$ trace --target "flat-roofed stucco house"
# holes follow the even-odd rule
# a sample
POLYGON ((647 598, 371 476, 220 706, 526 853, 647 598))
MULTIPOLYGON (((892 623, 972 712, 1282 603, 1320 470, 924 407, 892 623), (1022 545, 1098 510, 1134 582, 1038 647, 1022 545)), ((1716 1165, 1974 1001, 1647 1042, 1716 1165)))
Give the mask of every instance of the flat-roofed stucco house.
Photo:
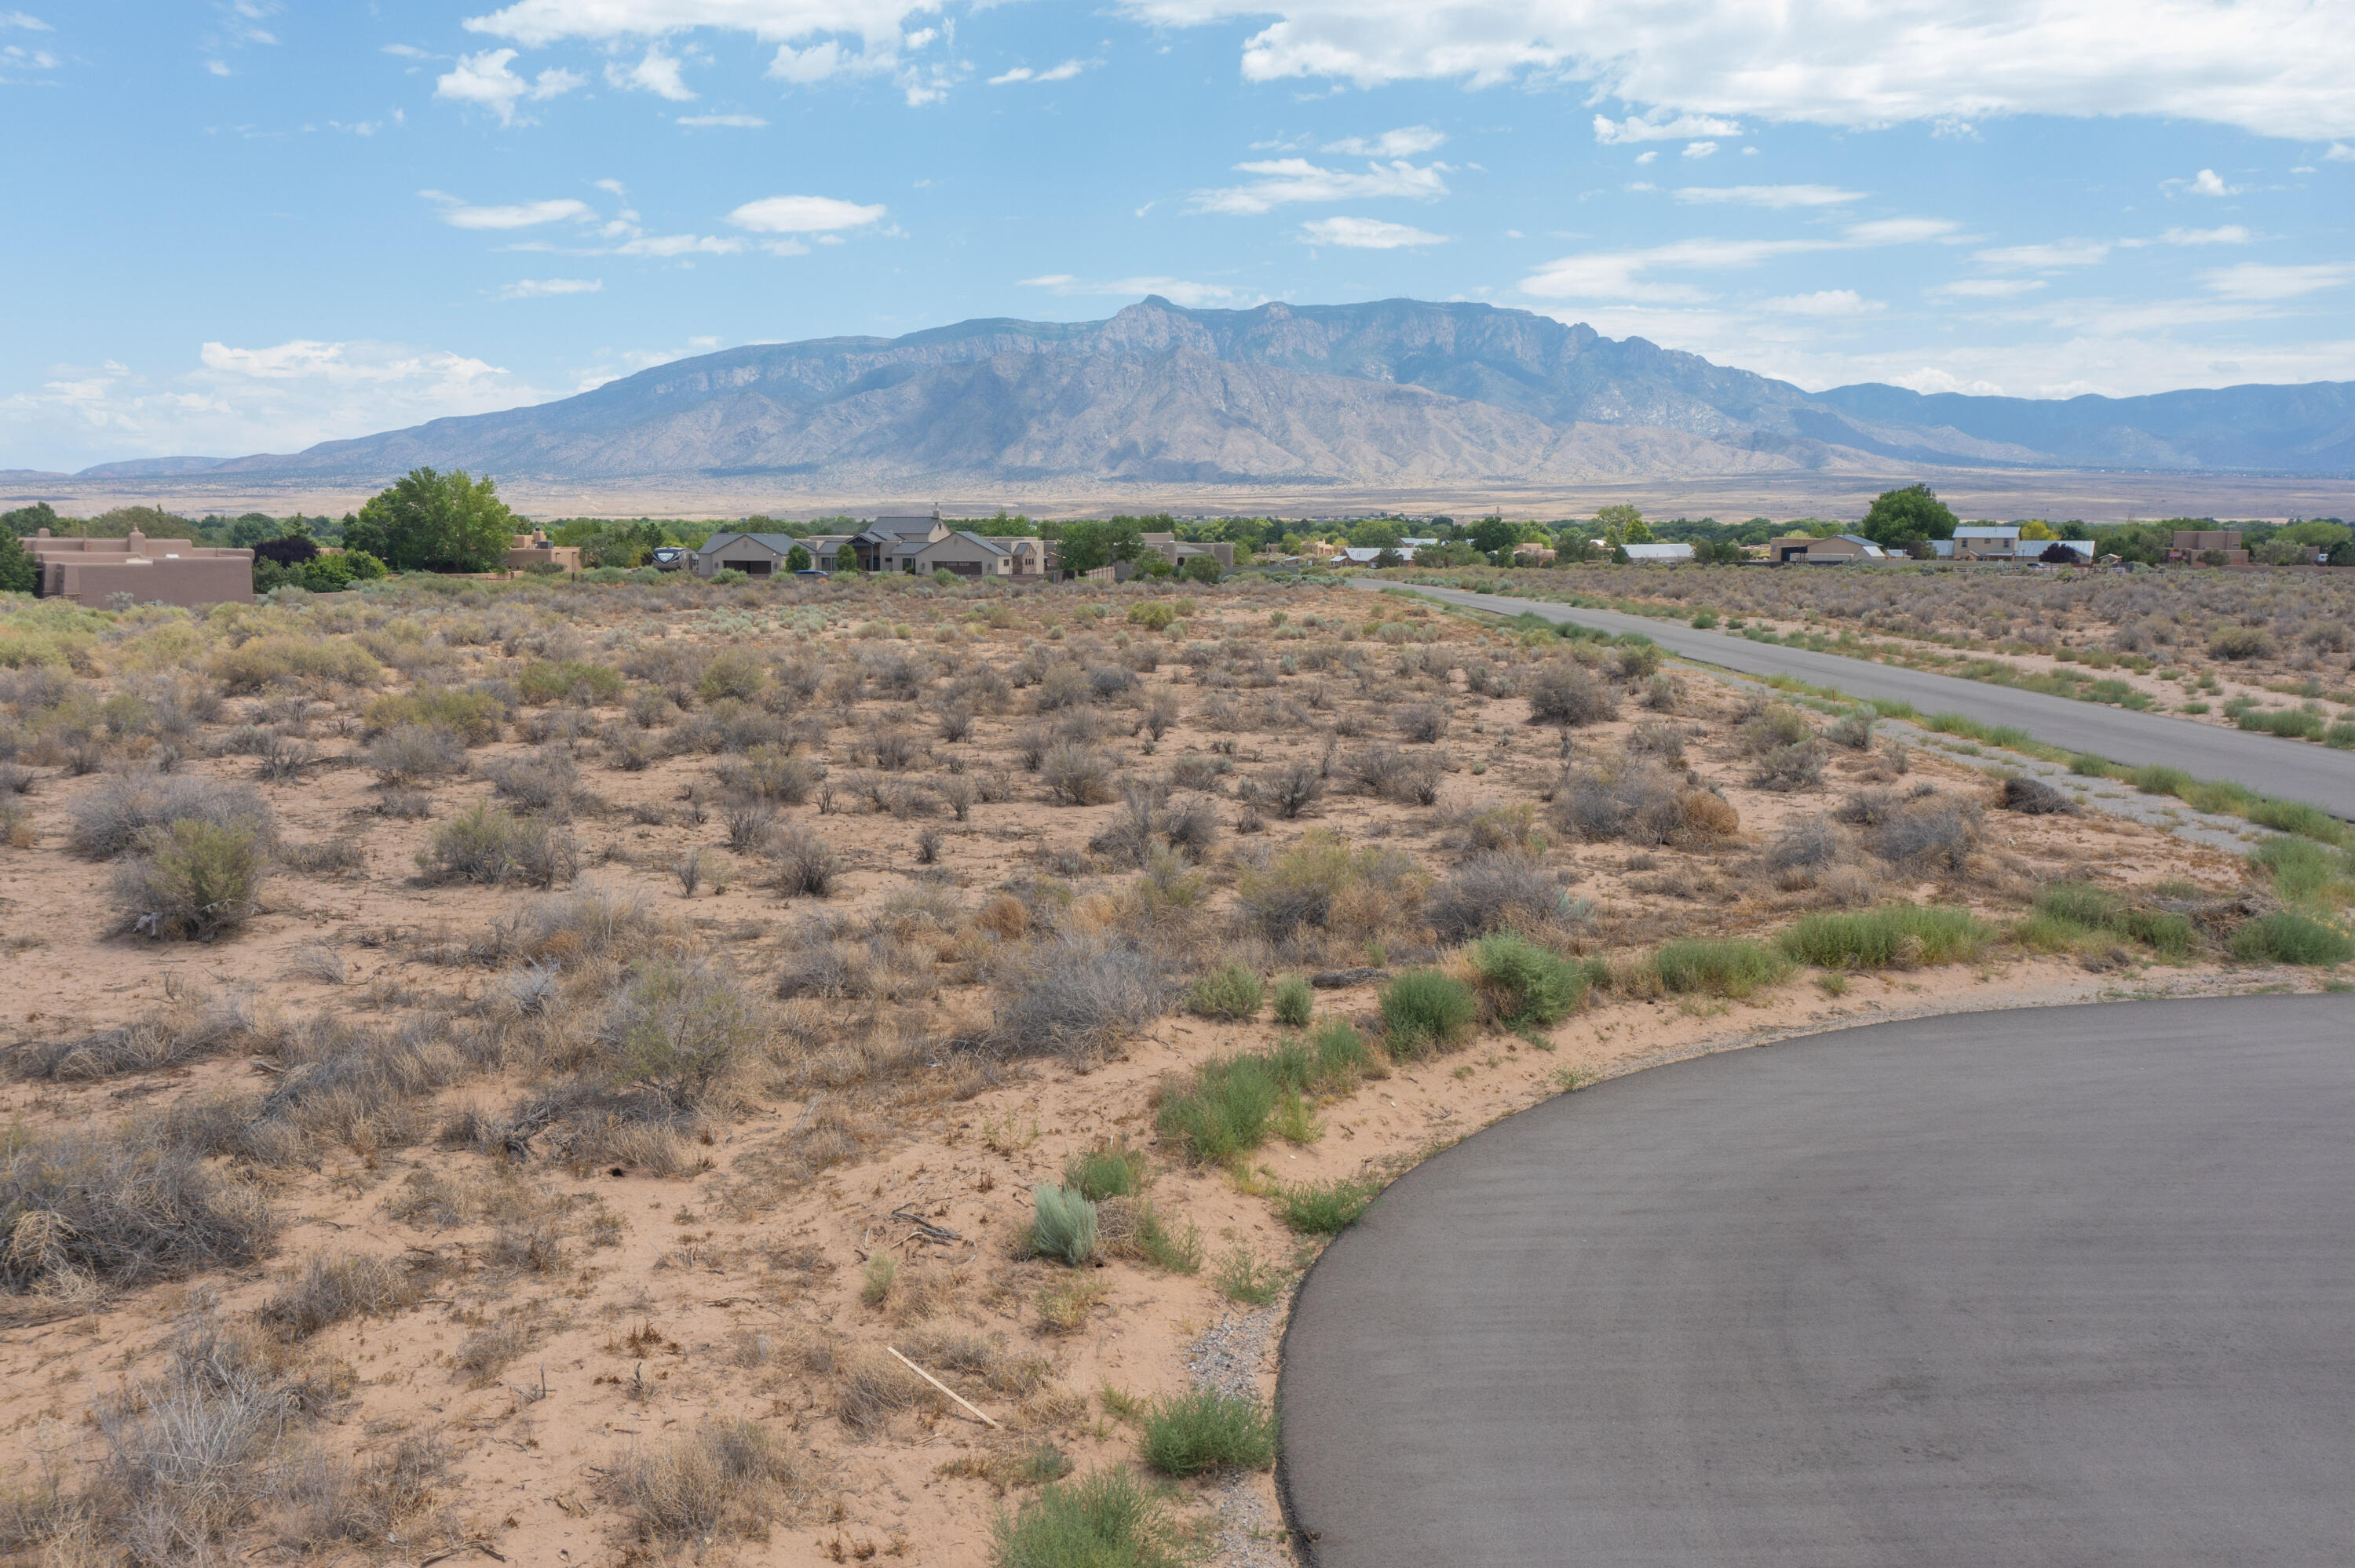
POLYGON ((2196 562, 2208 551, 2221 552, 2230 565, 2246 565, 2249 557, 2243 545, 2243 533, 2239 530, 2176 530, 2168 553, 2168 561, 2178 563, 2196 562))
POLYGON ((252 550, 245 548, 206 546, 177 539, 150 539, 135 528, 124 538, 52 537, 46 527, 20 543, 33 557, 37 572, 36 594, 40 597, 67 599, 92 608, 103 608, 114 594, 128 594, 134 604, 160 603, 186 609, 220 603, 252 603, 252 550))
POLYGON ((537 566, 551 565, 564 571, 577 572, 582 568, 581 547, 555 546, 543 533, 536 531, 532 534, 513 535, 505 564, 508 570, 519 570, 537 566))

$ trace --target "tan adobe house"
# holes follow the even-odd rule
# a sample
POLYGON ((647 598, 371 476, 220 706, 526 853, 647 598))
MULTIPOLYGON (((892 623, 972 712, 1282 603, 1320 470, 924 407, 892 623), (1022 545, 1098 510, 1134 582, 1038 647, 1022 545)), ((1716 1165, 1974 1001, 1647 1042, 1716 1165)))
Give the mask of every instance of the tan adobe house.
POLYGON ((135 528, 124 538, 52 537, 46 526, 21 543, 35 560, 38 597, 68 599, 91 608, 105 608, 113 596, 125 593, 133 603, 193 608, 219 603, 253 603, 251 549, 206 546, 177 539, 150 540, 135 528))
POLYGON ((2170 563, 2197 563, 2202 554, 2211 550, 2222 553, 2230 565, 2247 565, 2249 559, 2240 530, 2179 530, 2174 532, 2167 557, 2170 563))
POLYGON ((1144 547, 1160 554, 1171 566, 1182 566, 1185 561, 1199 556, 1208 555, 1215 558, 1223 571, 1231 571, 1234 564, 1233 546, 1231 542, 1198 543, 1179 541, 1173 533, 1145 533, 1140 537, 1144 547))
POLYGON ((552 565, 564 571, 576 572, 581 569, 581 553, 579 546, 560 546, 553 545, 542 532, 536 531, 530 535, 514 535, 504 563, 510 571, 524 569, 538 565, 552 565))

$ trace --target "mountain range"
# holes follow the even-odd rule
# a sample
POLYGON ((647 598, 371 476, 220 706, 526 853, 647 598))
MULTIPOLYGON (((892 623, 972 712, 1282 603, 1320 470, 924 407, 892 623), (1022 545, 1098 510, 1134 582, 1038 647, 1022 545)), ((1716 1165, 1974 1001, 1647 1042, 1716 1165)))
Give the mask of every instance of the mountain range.
POLYGON ((1875 383, 1818 392, 1651 344, 1489 304, 1395 300, 1341 305, 1193 311, 1153 295, 1103 321, 1069 323, 981 319, 892 338, 839 337, 733 349, 670 363, 549 404, 433 422, 284 455, 152 459, 85 470, 78 478, 234 476, 378 483, 418 465, 559 482, 750 477, 793 485, 920 489, 946 482, 1371 485, 1577 482, 1702 474, 1886 472, 1893 466, 2346 474, 2355 471, 2355 381, 2051 400, 1919 393, 1875 383))

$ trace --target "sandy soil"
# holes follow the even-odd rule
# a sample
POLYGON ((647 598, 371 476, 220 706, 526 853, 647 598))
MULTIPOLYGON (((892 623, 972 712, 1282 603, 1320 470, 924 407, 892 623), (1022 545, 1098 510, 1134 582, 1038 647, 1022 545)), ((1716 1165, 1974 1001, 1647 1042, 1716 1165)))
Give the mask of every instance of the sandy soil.
MULTIPOLYGON (((754 854, 730 851, 712 758, 671 756, 638 772, 601 766, 602 742, 632 726, 617 704, 578 710, 581 883, 644 897, 667 949, 698 955, 764 996, 821 915, 863 931, 889 918, 891 899, 945 892, 956 913, 928 931, 934 973, 899 997, 776 1002, 766 1050, 779 1060, 880 1036, 919 1043, 903 1074, 779 1095, 756 1075, 671 1177, 629 1162, 577 1170, 538 1147, 515 1162, 437 1143, 430 1132, 461 1106, 511 1104, 536 1079, 527 1071, 478 1075, 436 1095, 418 1132, 322 1145, 307 1160, 248 1172, 286 1222, 275 1256, 119 1292, 7 1298, 15 1325, 0 1337, 0 1471, 65 1483, 97 1474, 105 1446, 95 1417, 155 1383, 189 1319, 251 1326, 293 1270, 317 1251, 407 1262, 424 1299, 386 1316, 355 1316, 280 1350, 334 1389, 295 1445, 366 1465, 432 1434, 447 1465, 384 1535, 307 1543, 293 1505, 268 1499, 216 1549, 422 1563, 477 1544, 515 1564, 630 1563, 677 1552, 777 1564, 891 1558, 972 1565, 987 1560, 993 1520, 1033 1494, 1016 1462, 1043 1441, 1082 1472, 1135 1461, 1119 1395, 1152 1397, 1220 1375, 1272 1393, 1281 1298, 1272 1318, 1221 1293, 1240 1257, 1281 1286, 1314 1256, 1274 1214, 1273 1184, 1375 1178, 1581 1081, 1795 1033, 1923 1012, 2293 982, 2205 962, 2151 966, 2119 952, 2056 959, 2001 948, 1982 962, 1852 978, 1806 972, 1747 1000, 1604 993, 1550 1032, 1490 1033, 1455 1052, 1396 1067, 1316 1109, 1318 1136, 1270 1143, 1233 1170, 1193 1166, 1156 1139, 1155 1094, 1209 1056, 1267 1044, 1273 1025, 1171 1013, 1099 1060, 955 1068, 956 1044, 988 1021, 987 955, 1014 939, 989 935, 981 912, 1004 889, 1067 888, 1073 927, 1112 928, 1135 875, 1087 846, 1124 809, 1053 805, 1015 756, 1024 689, 964 743, 935 742, 907 778, 1005 769, 1012 798, 906 820, 853 806, 852 779, 875 736, 926 729, 923 705, 871 695, 834 708, 810 752, 845 789, 835 811, 788 807, 784 820, 826 835, 847 865, 826 900, 781 898, 754 854), (615 1475, 713 1414, 742 1417, 793 1462, 788 1498, 771 1521, 736 1520, 705 1540, 649 1542, 617 1493, 615 1475), (1205 1265, 1196 1275, 1114 1255, 1092 1269, 1023 1256, 1033 1184, 1056 1180, 1067 1154, 1122 1142, 1146 1150, 1157 1213, 1199 1230, 1205 1265), (983 1425, 886 1364, 887 1346, 932 1367, 1000 1425, 983 1425), (859 1147, 812 1171, 797 1135, 821 1115, 845 1115, 859 1147), (732 878, 684 898, 672 869, 689 848, 732 878), (551 1240, 519 1260, 501 1236, 537 1224, 551 1240), (867 1378, 886 1411, 863 1424, 845 1414, 867 1378), (897 1265, 890 1289, 869 1303, 876 1259, 897 1265), (920 864, 917 838, 942 835, 935 864, 920 864), (473 1352, 503 1328, 510 1353, 473 1352)), ((511 640, 460 646, 436 678, 500 677, 546 652, 617 661, 655 639, 842 665, 866 652, 937 659, 938 683, 975 664, 1072 652, 1087 662, 1159 652, 1136 691, 1099 705, 1116 717, 1167 688, 1185 716, 1156 745, 1114 725, 1106 757, 1137 778, 1196 757, 1231 761, 1237 776, 1388 736, 1399 705, 1414 696, 1445 704, 1444 784, 1433 808, 1337 790, 1297 821, 1269 815, 1260 833, 1229 777, 1210 796, 1225 828, 1202 866, 1215 916, 1175 959, 1188 972, 1230 948, 1273 968, 1364 962, 1354 942, 1295 955, 1236 943, 1222 923, 1236 877, 1314 831, 1385 846, 1444 873, 1481 809, 1529 804, 1542 822, 1564 732, 1530 723, 1523 697, 1481 698, 1460 669, 1413 674, 1401 652, 1442 649, 1507 669, 1559 654, 1420 607, 1213 589, 1164 637, 1119 619, 1138 594, 1039 596, 996 628, 954 599, 904 597, 885 609, 904 639, 845 592, 823 631, 783 612, 581 609, 588 600, 527 599, 533 628, 511 640), (1268 659, 1327 644, 1364 655, 1362 683, 1337 665, 1212 684, 1185 650, 1223 643, 1268 659), (1296 703, 1252 725, 1209 721, 1211 705, 1296 703), (1090 628, 1074 609, 1100 602, 1114 613, 1090 628)), ((212 944, 157 943, 104 934, 114 922, 105 870, 66 847, 70 807, 102 779, 42 768, 27 798, 30 846, 0 850, 8 1022, 20 1044, 57 1040, 248 991, 263 1019, 329 1018, 388 1031, 425 1012, 488 1017, 502 974, 449 951, 543 895, 517 888, 423 885, 413 857, 466 804, 490 794, 484 765, 534 749, 515 730, 568 710, 525 708, 496 744, 475 749, 474 776, 432 784, 432 816, 400 821, 373 813, 382 791, 356 757, 378 693, 235 700, 180 765, 227 781, 253 776, 208 747, 265 700, 323 759, 297 779, 257 785, 297 843, 357 837, 366 869, 319 878, 282 871, 245 929, 212 944)), ((1596 915, 1572 946, 1620 962, 1660 939, 1695 934, 1767 935, 1827 900, 1821 887, 1779 888, 1756 869, 1756 850, 1854 787, 1927 785, 1959 800, 1987 800, 1983 775, 1919 752, 1901 781, 1884 752, 1835 754, 1827 786, 1789 795, 1754 788, 1736 737, 1739 697, 1686 673, 1672 715, 1644 711, 1572 732, 1572 758, 1614 758, 1642 723, 1687 730, 1688 767, 1739 811, 1733 837, 1698 849, 1564 842, 1540 853, 1596 915)), ((2184 879, 2229 895, 2244 887, 2233 856, 2100 814, 2030 819, 1992 811, 1968 865, 1860 872, 1876 895, 1967 902, 1997 918, 2020 908, 2035 881, 2071 874, 2126 886, 2184 879)), ((217 1057, 87 1081, 13 1081, 0 1090, 16 1143, 268 1086, 281 1070, 266 1058, 217 1057)), ((1287 1561, 1266 1475, 1185 1485, 1182 1508, 1220 1537, 1225 1561, 1287 1561)), ((1376 984, 1316 993, 1318 1012, 1370 1022, 1376 984)), ((1389 938, 1394 966, 1428 946, 1410 932, 1389 938)))

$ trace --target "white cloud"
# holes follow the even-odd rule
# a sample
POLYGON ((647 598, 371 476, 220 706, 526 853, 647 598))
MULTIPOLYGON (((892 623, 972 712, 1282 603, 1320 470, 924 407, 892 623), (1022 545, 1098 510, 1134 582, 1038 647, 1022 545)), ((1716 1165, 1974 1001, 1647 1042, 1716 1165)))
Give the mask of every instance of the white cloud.
POLYGON ((2340 7, 2296 0, 1955 0, 1860 6, 1852 0, 1630 0, 1612 5, 1568 0, 1127 0, 1130 12, 1162 26, 1252 23, 1241 59, 1246 79, 1337 79, 1365 87, 1408 79, 1461 79, 1476 86, 1528 78, 1579 80, 1601 95, 1668 111, 1859 127, 1923 121, 1967 122, 2009 114, 2165 116, 2231 124, 2268 135, 2317 141, 2355 135, 2355 33, 2340 7))
POLYGON ((1244 163, 1234 166, 1237 172, 1259 176, 1251 185, 1199 191, 1192 196, 1191 210, 1240 215, 1260 215, 1285 203, 1341 201, 1399 197, 1430 200, 1448 194, 1442 174, 1446 165, 1437 164, 1417 166, 1403 160, 1369 164, 1364 173, 1327 169, 1301 157, 1244 163))
POLYGON ((440 191, 425 190, 420 196, 441 206, 440 219, 453 228, 479 230, 511 230, 560 221, 594 221, 598 214, 585 203, 573 198, 552 198, 498 207, 477 207, 465 204, 461 199, 440 191))
POLYGON ((21 11, 0 12, 0 27, 45 32, 55 31, 51 26, 39 18, 21 11))
POLYGON ((2281 301, 2345 285, 2355 281, 2355 264, 2335 263, 2279 265, 2248 262, 2201 273, 2201 280, 2211 291, 2227 299, 2252 302, 2281 301))
POLYGON ((1178 305, 1189 308, 1260 302, 1266 297, 1263 293, 1222 285, 1200 283, 1175 278, 1148 276, 1101 281, 1085 281, 1069 274, 1050 274, 1018 281, 1018 286, 1041 288, 1061 296, 1142 296, 1156 293, 1178 305))
POLYGON ((1639 165, 1650 164, 1657 160, 1658 154, 1657 149, 1653 149, 1637 155, 1635 161, 1639 165))
POLYGON ((60 57, 47 49, 8 44, 0 46, 0 80, 7 79, 10 74, 22 71, 43 72, 56 69, 61 63, 60 57))
POLYGON ((1983 249, 1974 252, 1974 260, 1995 269, 2008 270, 2045 270, 2098 264, 2105 259, 2113 246, 2104 241, 2070 239, 2053 242, 1983 249))
POLYGON ((757 115, 742 113, 724 113, 720 114, 702 114, 678 117, 676 122, 683 126, 701 128, 735 128, 754 129, 766 127, 769 122, 765 118, 757 115))
POLYGON ((507 68, 517 53, 512 49, 496 49, 458 57, 453 69, 437 78, 435 97, 481 106, 496 113, 504 125, 517 122, 517 106, 521 101, 543 101, 586 85, 587 77, 565 69, 549 67, 528 82, 507 68))
POLYGON ((663 52, 659 46, 652 46, 635 65, 624 67, 618 62, 610 62, 603 68, 606 83, 620 89, 649 91, 672 101, 690 101, 698 95, 685 85, 681 72, 683 61, 663 52))
POLYGON ((1346 217, 1336 217, 1305 222, 1302 227, 1303 237, 1307 242, 1351 249, 1385 249, 1422 247, 1447 242, 1448 238, 1407 226, 1377 219, 1346 217))
POLYGON ((1681 187, 1673 193, 1678 201, 1695 204, 1732 204, 1772 208, 1804 207, 1850 204, 1864 199, 1868 194, 1819 185, 1742 185, 1725 187, 1681 187))
POLYGON ((495 297, 502 301, 511 301, 547 298, 602 291, 602 281, 557 278, 543 280, 522 280, 501 288, 495 297))
POLYGON ((1961 226, 1951 220, 1916 217, 1900 217, 1865 221, 1848 226, 1844 232, 1849 241, 1862 245, 1901 244, 1949 239, 1961 226))
POLYGON ((2159 238, 2161 243, 2176 246, 2200 246, 2215 244, 2237 245, 2249 243, 2252 238, 2248 229, 2240 225, 2229 225, 2212 228, 2171 228, 2164 231, 2159 238))
POLYGON ((760 199, 739 206, 729 214, 730 223, 760 233, 786 234, 814 233, 859 228, 881 220, 888 213, 883 205, 866 206, 824 196, 782 196, 760 199))
POLYGON ((2220 197, 2239 194, 2240 187, 2228 185, 2212 169, 2201 168, 2190 181, 2172 180, 2164 183, 2169 185, 2182 188, 2189 194, 2206 196, 2220 197))
POLYGON ((1423 154, 1435 150, 1448 140, 1446 133, 1429 126, 1417 125, 1391 130, 1372 138, 1354 136, 1322 144, 1320 150, 1324 153, 1380 158, 1402 158, 1423 154))
POLYGON ((1714 141, 1699 141, 1688 143, 1682 152, 1682 156, 1693 159, 1706 158, 1714 154, 1720 150, 1719 143, 1714 141))
POLYGON ((197 452, 229 455, 299 450, 322 440, 352 438, 446 416, 479 413, 540 401, 552 395, 491 364, 464 354, 377 342, 296 340, 254 348, 205 343, 197 364, 156 376, 119 364, 57 368, 37 389, 0 398, 0 425, 16 449, 42 452, 45 466, 71 467, 127 457, 197 452))
POLYGON ((636 236, 613 249, 612 254, 664 258, 690 254, 730 255, 741 253, 747 246, 743 240, 730 237, 712 237, 687 234, 671 236, 636 236))
POLYGON ((988 85, 998 86, 1023 83, 1048 83, 1071 79, 1096 62, 1072 58, 1042 71, 1035 71, 1027 67, 1016 67, 999 75, 986 79, 988 85))
POLYGON ((423 48, 402 42, 381 46, 380 52, 399 58, 415 60, 423 60, 438 58, 423 48))
POLYGON ((2046 282, 2041 280, 2000 279, 1977 279, 1955 281, 1934 286, 1925 291, 1934 296, 1961 299, 2008 299, 2047 288, 2046 282))
POLYGON ((1786 314, 1818 317, 1849 317, 1880 313, 1887 308, 1884 302, 1863 298, 1852 290, 1840 289, 1771 298, 1760 302, 1760 308, 1786 314))
POLYGON ((2355 147, 2343 143, 2334 142, 2326 151, 2323 156, 2325 161, 2335 162, 2355 162, 2355 147))
POLYGON ((1593 122, 1595 140, 1605 144, 1678 140, 1692 137, 1737 136, 1744 132, 1737 121, 1699 114, 1673 114, 1659 109, 1642 115, 1632 115, 1618 122, 1598 113, 1593 122))
POLYGON ((1541 299, 1636 301, 1657 303, 1697 303, 1710 297, 1691 284, 1655 281, 1651 275, 1659 271, 1744 270, 1786 256, 1927 240, 1941 237, 1955 226, 1947 220, 1902 218, 1850 224, 1840 238, 1731 240, 1700 238, 1649 248, 1565 257, 1546 264, 1518 285, 1522 292, 1541 299))

